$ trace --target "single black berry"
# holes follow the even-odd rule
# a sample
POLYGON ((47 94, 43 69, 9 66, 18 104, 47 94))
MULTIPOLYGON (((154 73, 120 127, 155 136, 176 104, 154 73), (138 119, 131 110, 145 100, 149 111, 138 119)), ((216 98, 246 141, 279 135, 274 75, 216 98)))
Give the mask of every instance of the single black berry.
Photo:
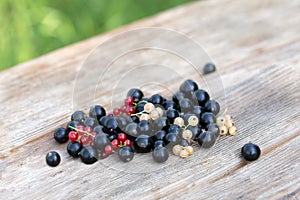
POLYGON ((79 157, 79 154, 83 146, 82 145, 80 142, 70 142, 67 147, 67 151, 69 155, 75 158, 79 157))
POLYGON ((134 142, 134 147, 137 153, 149 153, 151 150, 153 146, 153 142, 152 138, 147 135, 141 135, 137 137, 134 142))
POLYGON ((189 95, 190 94, 198 89, 198 85, 192 80, 187 80, 183 82, 180 86, 180 91, 184 93, 185 94, 189 95))
POLYGON ((94 118, 89 117, 85 119, 84 124, 85 127, 92 127, 93 128, 98 125, 98 123, 95 118, 94 118))
POLYGON ((216 115, 218 114, 220 110, 220 106, 218 102, 214 100, 210 100, 206 102, 204 107, 206 111, 211 112, 215 115, 216 115))
POLYGON ((184 113, 192 112, 193 110, 194 103, 189 99, 187 98, 182 98, 184 99, 180 100, 179 104, 180 108, 180 110, 184 113))
POLYGON ((216 69, 215 65, 212 63, 207 63, 206 65, 205 63, 203 70, 203 74, 208 74, 214 72, 216 69))
POLYGON ((183 98, 185 98, 184 93, 182 92, 177 92, 173 95, 172 99, 176 104, 180 104, 179 103, 183 98))
POLYGON ((209 124, 210 123, 214 123, 216 122, 216 118, 214 114, 210 112, 206 112, 201 115, 201 120, 200 118, 201 125, 205 126, 209 124))
POLYGON ((155 94, 151 96, 149 100, 150 100, 150 102, 154 104, 158 104, 162 105, 164 102, 164 98, 159 94, 155 94))
POLYGON ((98 134, 103 133, 103 126, 101 125, 99 125, 93 128, 93 132, 97 133, 98 134))
POLYGON ((166 100, 163 104, 163 105, 165 109, 165 110, 172 109, 178 110, 179 108, 178 104, 173 101, 174 100, 166 100))
POLYGON ((195 97, 197 101, 200 106, 204 106, 205 104, 209 99, 210 98, 209 95, 205 90, 199 89, 200 90, 196 90, 194 94, 194 98, 195 97))
POLYGON ((261 153, 261 151, 258 145, 252 143, 248 143, 244 145, 241 150, 242 156, 243 156, 245 160, 249 161, 253 161, 258 159, 261 153))
POLYGON ((48 153, 47 152, 46 158, 46 162, 49 166, 53 167, 57 166, 60 162, 61 160, 60 156, 57 152, 53 151, 52 151, 48 153))
POLYGON ((83 124, 86 117, 85 113, 82 111, 75 111, 71 116, 71 121, 76 121, 80 123, 81 124, 83 124))
POLYGON ((202 146, 204 148, 209 148, 213 146, 215 144, 216 140, 215 134, 209 131, 204 131, 206 132, 201 133, 198 138, 197 140, 200 146, 202 146))
POLYGON ((129 90, 127 94, 127 98, 129 96, 133 98, 134 100, 134 102, 136 102, 140 101, 143 97, 144 95, 142 91, 136 88, 133 88, 129 90))
POLYGON ((100 120, 101 118, 102 117, 106 115, 106 112, 104 108, 100 105, 96 105, 91 107, 90 108, 89 113, 89 117, 96 118, 94 119, 100 120))
POLYGON ((166 111, 166 115, 172 125, 174 122, 174 120, 177 116, 178 118, 180 114, 177 110, 173 109, 170 109, 166 111))
POLYGON ((84 146, 80 152, 80 157, 82 162, 86 164, 92 164, 96 162, 97 160, 97 154, 96 150, 93 147, 89 146, 85 146, 85 148, 84 146))
POLYGON ((206 126, 206 130, 211 131, 217 138, 219 135, 220 131, 219 126, 215 123, 210 123, 206 126))
POLYGON ((54 135, 54 139, 59 143, 64 143, 68 141, 69 137, 68 138, 68 133, 67 133, 65 128, 59 128, 55 130, 54 135))
POLYGON ((146 120, 141 120, 139 123, 137 128, 138 128, 137 130, 139 134, 141 134, 150 135, 152 131, 152 127, 151 123, 150 123, 146 120))
POLYGON ((124 162, 128 162, 132 160, 134 156, 134 152, 132 148, 133 147, 127 146, 125 146, 121 148, 118 152, 118 156, 120 160, 124 162))
POLYGON ((160 146, 163 147, 165 146, 165 144, 163 140, 157 140, 154 144, 153 148, 155 149, 156 148, 160 146))
POLYGON ((158 163, 162 163, 164 162, 168 159, 169 155, 169 154, 166 148, 161 146, 157 146, 159 147, 156 147, 152 153, 153 160, 158 163))
POLYGON ((96 135, 94 139, 94 147, 98 150, 104 150, 106 145, 109 145, 110 143, 109 139, 108 139, 106 134, 105 133, 101 133, 97 135, 96 135))

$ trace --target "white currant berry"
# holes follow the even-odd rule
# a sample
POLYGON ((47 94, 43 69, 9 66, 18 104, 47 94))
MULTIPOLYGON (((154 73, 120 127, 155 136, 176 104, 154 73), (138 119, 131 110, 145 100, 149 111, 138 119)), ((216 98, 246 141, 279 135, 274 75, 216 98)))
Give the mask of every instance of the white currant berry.
POLYGON ((183 118, 179 117, 176 117, 174 120, 174 124, 180 126, 178 127, 183 127, 184 126, 184 122, 183 118))
POLYGON ((192 139, 193 135, 192 131, 187 129, 188 130, 184 130, 182 134, 183 139, 188 140, 192 139))
POLYGON ((144 120, 148 121, 150 118, 149 114, 143 114, 139 117, 140 121, 144 120))
POLYGON ((199 120, 197 116, 190 116, 188 119, 188 124, 192 126, 196 126, 199 122, 199 120))
POLYGON ((144 106, 144 111, 148 113, 149 113, 155 109, 155 106, 151 103, 146 103, 144 106))
POLYGON ((233 136, 236 135, 237 131, 236 127, 234 126, 233 126, 229 128, 229 134, 233 136))
POLYGON ((228 128, 225 126, 221 126, 219 127, 220 133, 220 135, 224 136, 225 135, 228 133, 228 128))

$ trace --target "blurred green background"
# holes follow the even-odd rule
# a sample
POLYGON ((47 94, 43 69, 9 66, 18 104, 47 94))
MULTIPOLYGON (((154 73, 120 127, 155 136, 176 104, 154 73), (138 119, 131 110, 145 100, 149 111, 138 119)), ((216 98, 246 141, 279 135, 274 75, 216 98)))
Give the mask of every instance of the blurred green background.
POLYGON ((5 69, 67 45, 90 37, 134 21, 144 17, 152 15, 158 12, 184 3, 192 1, 193 0, 0 0, 0 58, 1 62, 0 66, 0 70, 5 69))

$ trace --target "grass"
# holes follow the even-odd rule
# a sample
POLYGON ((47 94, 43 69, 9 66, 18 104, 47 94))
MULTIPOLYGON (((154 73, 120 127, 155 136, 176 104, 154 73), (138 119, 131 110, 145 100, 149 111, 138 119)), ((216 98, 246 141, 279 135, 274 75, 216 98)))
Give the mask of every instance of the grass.
POLYGON ((61 1, 57 0, 0 0, 0 22, 1 26, 0 31, 0 57, 1 61, 0 70, 6 69, 17 64, 34 58, 59 48, 95 35, 115 28, 172 7, 188 2, 193 0, 98 0, 65 0, 61 1))

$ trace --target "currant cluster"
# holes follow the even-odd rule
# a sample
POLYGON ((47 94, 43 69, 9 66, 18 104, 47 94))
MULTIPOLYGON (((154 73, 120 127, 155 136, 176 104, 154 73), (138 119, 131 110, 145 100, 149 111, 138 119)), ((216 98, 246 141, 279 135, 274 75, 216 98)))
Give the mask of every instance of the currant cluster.
POLYGON ((149 97, 145 97, 141 89, 133 88, 129 90, 123 104, 119 107, 114 109, 111 114, 107 114, 105 109, 100 105, 96 105, 91 107, 87 116, 83 111, 77 111, 72 114, 71 120, 65 128, 59 128, 55 130, 54 135, 55 140, 59 143, 64 143, 70 140, 67 146, 67 151, 69 155, 75 158, 80 157, 82 161, 87 164, 91 164, 95 162, 99 159, 103 159, 116 152, 120 160, 124 162, 132 161, 135 153, 151 153, 154 161, 160 163, 165 162, 169 157, 169 151, 182 158, 186 158, 194 153, 194 144, 197 143, 203 148, 210 148, 215 144, 216 140, 220 133, 220 129, 216 121, 216 116, 220 110, 220 106, 217 101, 210 99, 209 95, 205 90, 199 89, 197 83, 192 80, 186 80, 180 86, 178 90, 169 100, 159 94, 154 94, 149 97))
POLYGON ((231 115, 225 115, 225 117, 221 116, 220 115, 217 119, 217 125, 219 126, 220 130, 220 135, 225 135, 229 134, 233 136, 236 135, 237 131, 237 127, 236 129, 235 124, 231 115))

